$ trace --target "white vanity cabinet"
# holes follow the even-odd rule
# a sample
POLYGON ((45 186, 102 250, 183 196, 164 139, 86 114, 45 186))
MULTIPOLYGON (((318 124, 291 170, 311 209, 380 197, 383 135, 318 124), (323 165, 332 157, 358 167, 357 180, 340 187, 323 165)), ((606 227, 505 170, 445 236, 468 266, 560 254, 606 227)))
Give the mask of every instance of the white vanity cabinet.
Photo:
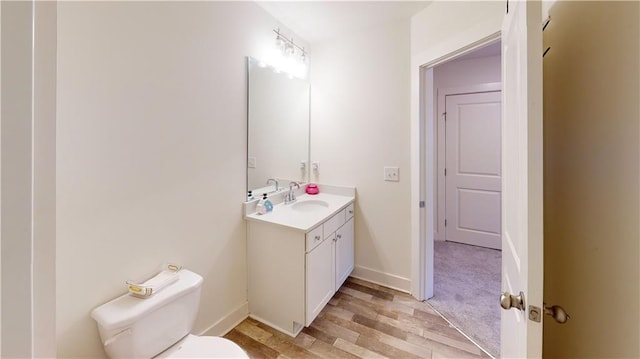
POLYGON ((354 235, 353 216, 354 206, 352 202, 307 231, 289 227, 254 221, 247 221, 248 255, 248 299, 250 316, 294 337, 313 321, 353 270, 354 266, 354 235))

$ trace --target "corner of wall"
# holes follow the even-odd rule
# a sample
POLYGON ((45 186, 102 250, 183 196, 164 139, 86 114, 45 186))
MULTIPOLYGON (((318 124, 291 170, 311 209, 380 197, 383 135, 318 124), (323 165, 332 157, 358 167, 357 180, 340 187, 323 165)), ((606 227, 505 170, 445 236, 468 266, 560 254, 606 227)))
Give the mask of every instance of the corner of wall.
POLYGON ((215 336, 222 336, 229 332, 236 326, 249 316, 249 311, 248 302, 244 302, 228 313, 219 320, 206 329, 201 332, 200 335, 215 336))

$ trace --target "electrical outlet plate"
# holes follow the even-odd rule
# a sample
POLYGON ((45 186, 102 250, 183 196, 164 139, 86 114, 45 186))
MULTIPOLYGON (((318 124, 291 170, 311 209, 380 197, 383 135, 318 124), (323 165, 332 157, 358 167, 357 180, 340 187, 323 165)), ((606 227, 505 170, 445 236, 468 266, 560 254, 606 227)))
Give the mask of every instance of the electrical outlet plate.
POLYGON ((397 167, 384 167, 384 180, 387 181, 391 181, 398 182, 399 180, 399 168, 397 167))

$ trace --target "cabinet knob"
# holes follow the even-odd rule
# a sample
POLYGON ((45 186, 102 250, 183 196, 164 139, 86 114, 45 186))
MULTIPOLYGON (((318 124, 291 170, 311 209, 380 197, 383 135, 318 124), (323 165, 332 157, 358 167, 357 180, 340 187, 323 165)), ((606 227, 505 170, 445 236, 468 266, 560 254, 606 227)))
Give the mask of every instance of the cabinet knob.
POLYGON ((318 235, 317 234, 314 238, 315 242, 316 241, 320 240, 320 236, 318 235))
POLYGON ((338 240, 339 239, 341 238, 341 234, 337 234, 336 236, 338 240))
POLYGON ((349 214, 353 214, 353 210, 349 210, 349 214))

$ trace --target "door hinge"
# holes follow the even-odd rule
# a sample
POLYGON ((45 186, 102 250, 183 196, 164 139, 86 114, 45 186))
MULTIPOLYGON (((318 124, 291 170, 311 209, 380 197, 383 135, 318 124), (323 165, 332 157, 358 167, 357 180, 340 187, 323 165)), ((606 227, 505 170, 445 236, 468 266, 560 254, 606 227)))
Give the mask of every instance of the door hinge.
POLYGON ((446 116, 447 112, 443 112, 442 115, 444 120, 446 121, 446 116))
POLYGON ((447 174, 447 170, 448 169, 444 168, 444 176, 448 175, 447 174))
POLYGON ((445 218, 444 224, 445 228, 447 225, 447 221, 445 218))
POLYGON ((419 208, 424 208, 425 206, 425 201, 420 201, 419 204, 419 208))
POLYGON ((549 15, 544 22, 543 24, 542 31, 545 31, 546 28, 550 22, 551 20, 549 15))

